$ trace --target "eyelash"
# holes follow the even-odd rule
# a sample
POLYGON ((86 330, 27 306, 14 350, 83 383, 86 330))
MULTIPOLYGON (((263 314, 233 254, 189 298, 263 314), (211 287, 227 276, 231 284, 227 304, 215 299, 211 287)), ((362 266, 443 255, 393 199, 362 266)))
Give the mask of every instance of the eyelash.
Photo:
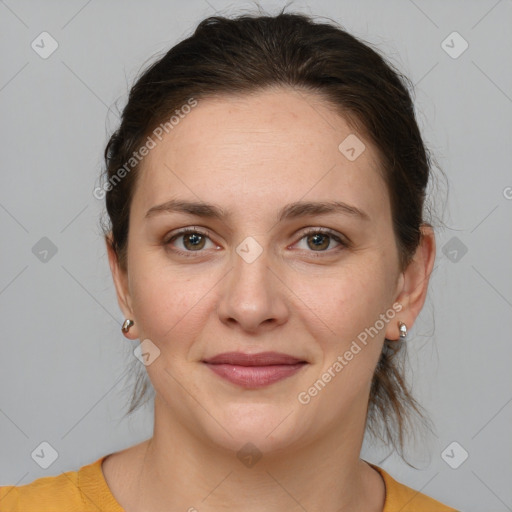
MULTIPOLYGON (((319 251, 306 251, 312 253, 316 257, 323 257, 325 254, 330 255, 334 251, 341 250, 350 246, 349 242, 342 239, 332 231, 326 228, 311 228, 304 232, 298 242, 310 235, 317 234, 326 235, 333 239, 340 244, 340 246, 331 250, 319 251)), ((185 228, 185 229, 178 231, 169 238, 164 241, 164 245, 166 246, 170 245, 173 241, 182 236, 189 234, 198 234, 207 238, 210 239, 208 233, 198 228, 185 228)), ((180 255, 187 257, 195 257, 194 253, 200 253, 204 251, 185 251, 178 249, 173 249, 173 251, 180 255)))

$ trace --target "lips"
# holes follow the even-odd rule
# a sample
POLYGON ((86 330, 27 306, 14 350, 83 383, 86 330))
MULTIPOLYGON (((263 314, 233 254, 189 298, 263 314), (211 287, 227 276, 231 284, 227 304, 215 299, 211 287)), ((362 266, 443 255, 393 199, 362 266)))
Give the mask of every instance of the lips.
POLYGON ((229 352, 217 355, 204 361, 205 362, 211 364, 225 364, 241 366, 260 366, 283 365, 293 365, 299 363, 305 363, 306 361, 300 359, 286 354, 274 352, 265 352, 253 354, 248 354, 240 352, 229 352))
POLYGON ((240 387, 251 389, 261 388, 267 386, 294 375, 307 365, 307 362, 298 358, 285 354, 273 352, 266 352, 255 354, 247 354, 240 352, 230 352, 217 355, 202 362, 218 376, 240 387))

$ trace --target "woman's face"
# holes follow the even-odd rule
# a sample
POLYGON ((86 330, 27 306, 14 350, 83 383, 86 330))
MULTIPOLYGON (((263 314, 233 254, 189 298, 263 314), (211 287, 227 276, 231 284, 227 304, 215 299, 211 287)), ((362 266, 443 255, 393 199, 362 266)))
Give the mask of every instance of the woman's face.
MULTIPOLYGON (((357 134, 314 93, 277 89, 246 96, 201 100, 146 156, 131 206, 126 275, 117 270, 116 284, 124 314, 136 322, 129 335, 144 342, 142 351, 148 353, 146 369, 157 394, 156 415, 161 424, 178 424, 205 441, 236 450, 251 441, 261 452, 309 443, 329 433, 362 435, 371 380, 385 338, 398 339, 399 300, 404 281, 399 269, 387 187, 379 174, 376 152, 368 140, 357 134), (306 362, 285 378, 268 384, 236 383, 218 375, 204 361, 225 352, 279 352, 306 362), (159 206, 171 201, 209 204, 219 217, 205 206, 194 213, 159 206), (315 204, 335 202, 347 205, 321 213, 315 204), (178 234, 179 230, 197 228, 201 234, 178 234)), ((259 372, 226 367, 228 373, 259 372)))

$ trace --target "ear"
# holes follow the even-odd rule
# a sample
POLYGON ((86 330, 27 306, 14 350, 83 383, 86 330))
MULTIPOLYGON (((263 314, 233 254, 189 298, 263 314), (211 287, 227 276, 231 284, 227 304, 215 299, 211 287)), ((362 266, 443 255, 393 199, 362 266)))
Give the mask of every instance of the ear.
POLYGON ((436 248, 435 236, 433 228, 426 223, 421 226, 421 241, 410 264, 400 275, 398 290, 398 294, 394 302, 402 304, 402 309, 396 314, 396 322, 390 322, 386 331, 386 338, 392 340, 398 340, 399 336, 398 321, 405 323, 408 329, 411 329, 424 304, 426 298, 430 276, 435 262, 436 248))
POLYGON ((110 268, 116 290, 117 298, 119 306, 122 311, 125 318, 133 319, 134 324, 127 333, 123 333, 126 337, 133 340, 138 338, 138 326, 133 312, 129 290, 127 271, 123 270, 120 265, 117 255, 112 244, 112 235, 110 232, 105 238, 106 245, 110 268))

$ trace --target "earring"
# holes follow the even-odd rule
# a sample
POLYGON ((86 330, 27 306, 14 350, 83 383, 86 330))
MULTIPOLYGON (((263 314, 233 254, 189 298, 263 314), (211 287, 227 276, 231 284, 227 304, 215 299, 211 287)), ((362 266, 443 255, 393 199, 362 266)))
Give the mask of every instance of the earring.
POLYGON ((126 319, 123 324, 122 327, 122 331, 124 334, 128 333, 129 330, 134 324, 133 320, 129 319, 126 319))
POLYGON ((400 338, 404 339, 407 335, 407 328, 406 324, 400 321, 398 321, 399 333, 400 338))

